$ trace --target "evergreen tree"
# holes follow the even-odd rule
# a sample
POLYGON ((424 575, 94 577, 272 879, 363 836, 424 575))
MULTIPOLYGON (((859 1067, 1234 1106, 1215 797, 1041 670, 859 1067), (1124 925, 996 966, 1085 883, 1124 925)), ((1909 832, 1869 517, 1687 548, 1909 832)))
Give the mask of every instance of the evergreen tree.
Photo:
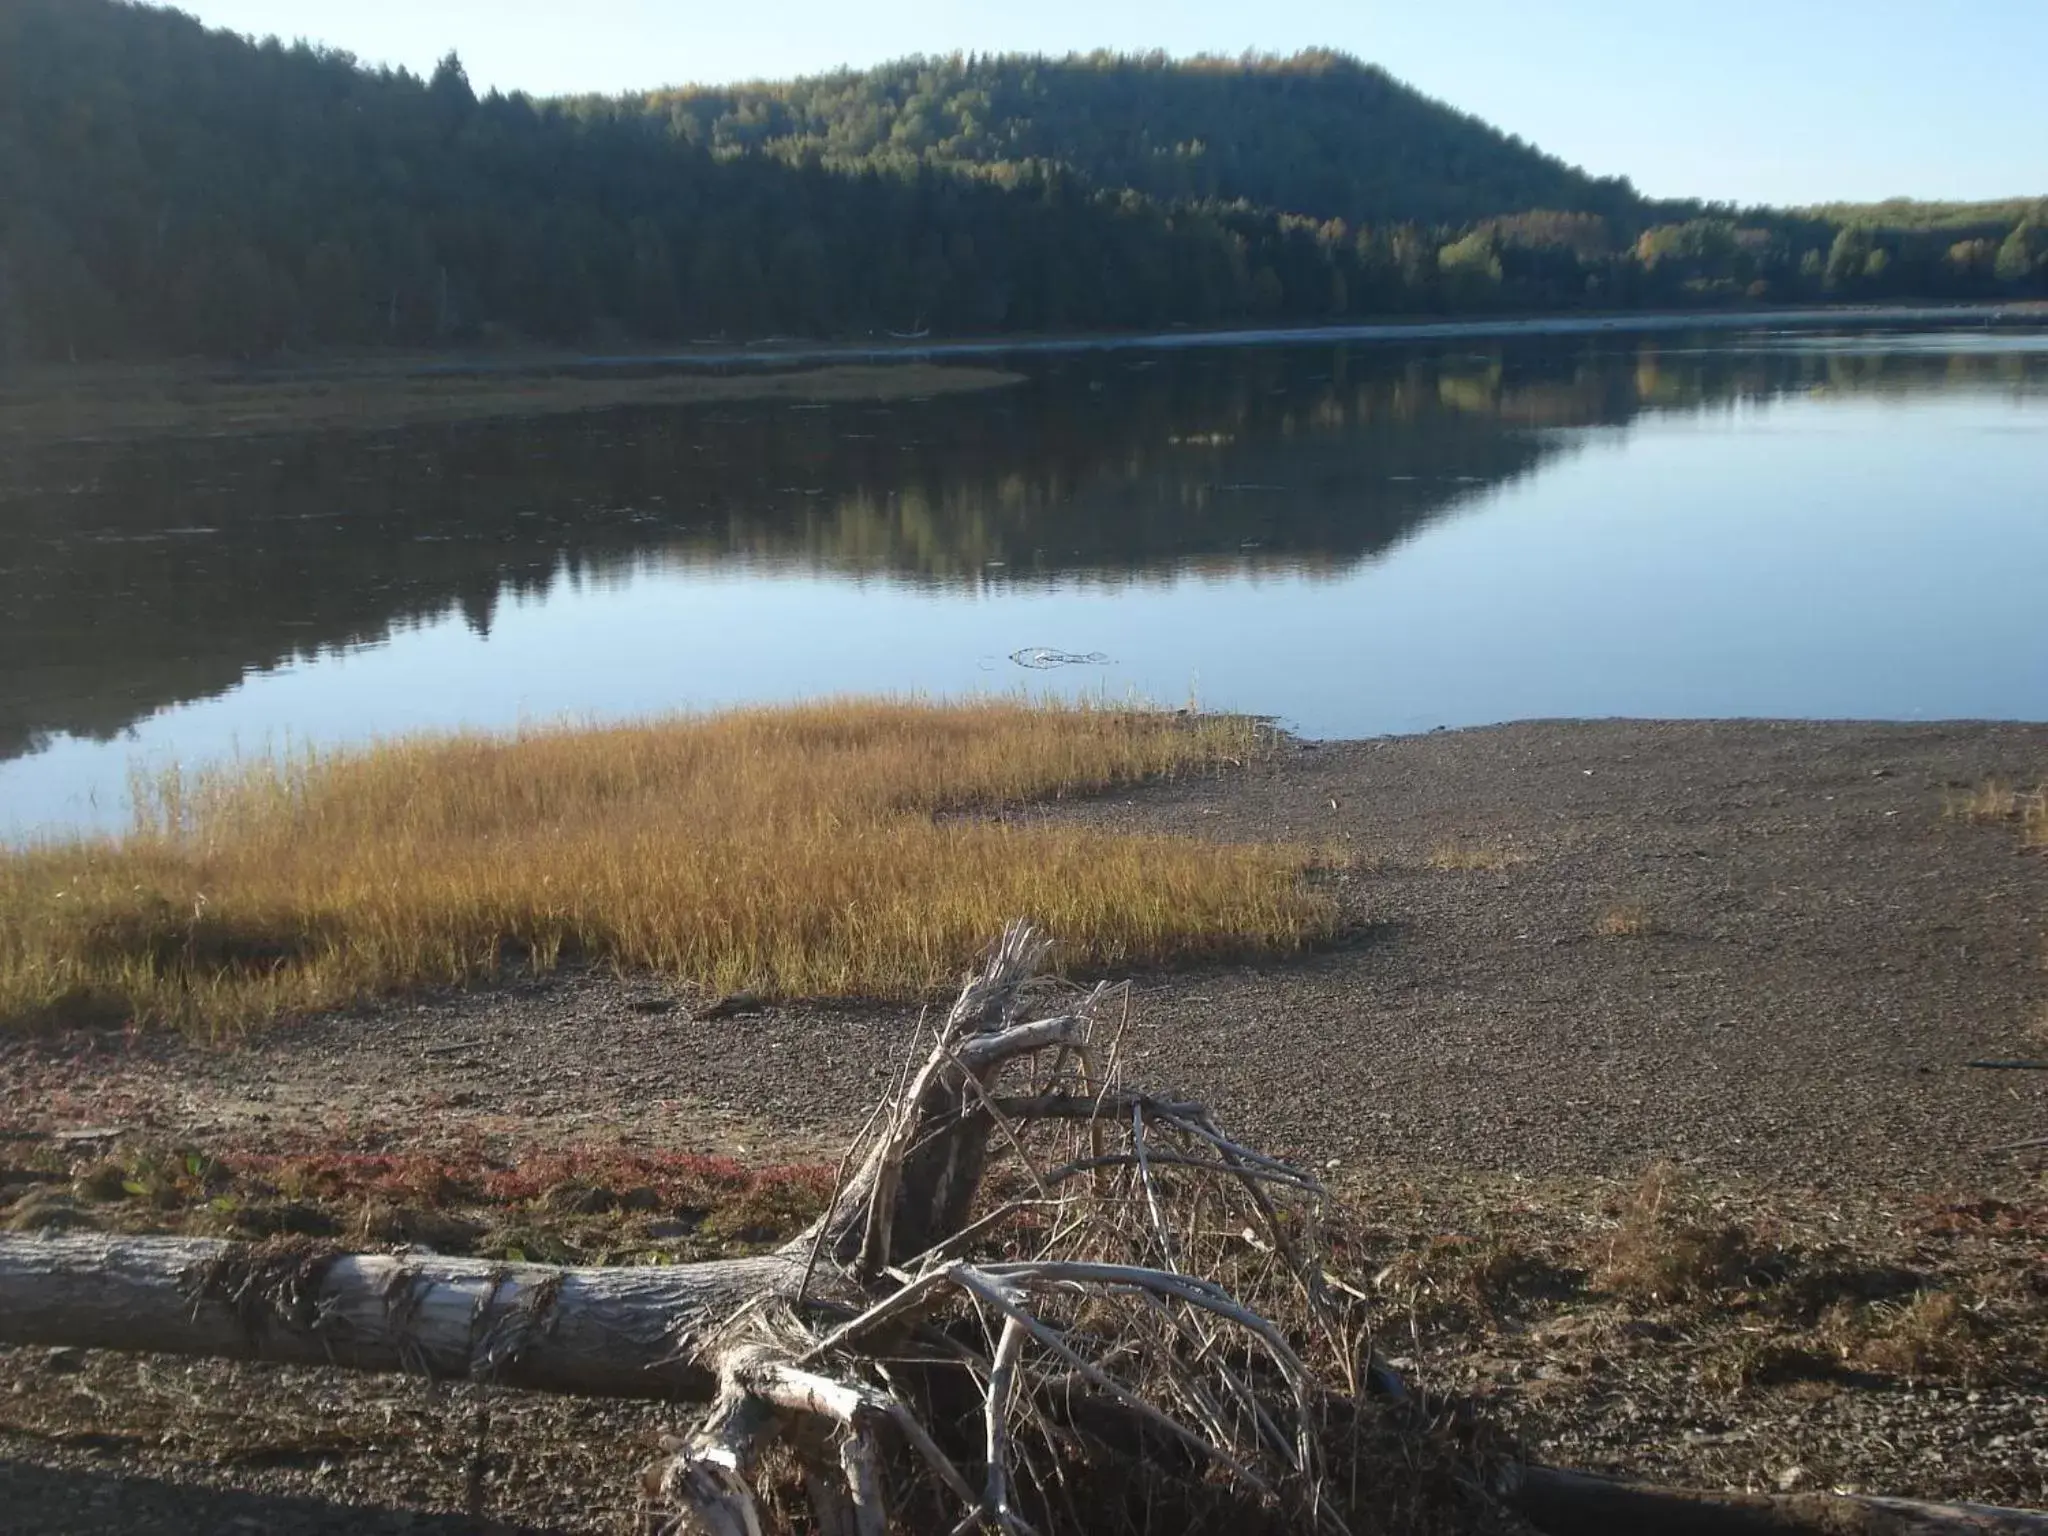
POLYGON ((1624 182, 1593 179, 1340 54, 1176 62, 1153 56, 926 59, 782 84, 545 102, 475 92, 453 52, 428 77, 364 68, 345 54, 211 33, 183 14, 108 0, 4 0, 0 29, 0 360, 21 361, 538 342, 669 345, 709 337, 991 332, 1267 321, 1301 323, 1501 306, 1528 308, 2040 291, 2048 285, 2048 203, 1905 204, 1774 214, 1645 202, 1624 182))

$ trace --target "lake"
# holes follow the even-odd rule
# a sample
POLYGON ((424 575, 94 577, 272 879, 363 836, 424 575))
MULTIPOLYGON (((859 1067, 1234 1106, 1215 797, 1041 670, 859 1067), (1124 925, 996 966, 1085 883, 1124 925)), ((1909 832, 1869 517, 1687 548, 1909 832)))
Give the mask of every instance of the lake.
POLYGON ((1059 691, 1271 714, 1310 737, 1363 736, 1536 717, 2048 718, 2048 329, 1863 332, 1761 331, 1342 341, 1018 356, 1016 386, 904 404, 704 404, 377 431, 10 445, 0 459, 0 835, 14 838, 121 826, 131 771, 440 727, 505 727, 851 692, 1059 691))

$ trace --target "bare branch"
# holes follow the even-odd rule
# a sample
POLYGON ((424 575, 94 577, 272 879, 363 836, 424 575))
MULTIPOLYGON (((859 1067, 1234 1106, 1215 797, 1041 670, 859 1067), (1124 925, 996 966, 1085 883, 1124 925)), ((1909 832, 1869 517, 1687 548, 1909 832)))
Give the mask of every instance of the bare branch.
POLYGON ((986 1445, 987 1467, 984 1506, 988 1517, 1004 1529, 1022 1526, 1010 1507, 1009 1476, 1010 1447, 1009 1422, 1017 1366, 1027 1334, 1024 1323, 1012 1317, 1005 1323, 994 1358, 986 1395, 986 1445))

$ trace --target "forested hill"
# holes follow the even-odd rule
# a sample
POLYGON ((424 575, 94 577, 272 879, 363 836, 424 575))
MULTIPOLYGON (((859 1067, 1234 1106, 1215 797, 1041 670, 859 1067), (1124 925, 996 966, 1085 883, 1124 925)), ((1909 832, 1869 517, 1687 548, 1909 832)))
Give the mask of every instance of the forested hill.
POLYGON ((1037 332, 1328 321, 1406 314, 1830 299, 2025 297, 2048 293, 2048 202, 1890 214, 1819 209, 1790 215, 1643 204, 1622 182, 1598 182, 1332 54, 1243 63, 1118 60, 926 62, 778 87, 557 102, 475 95, 453 56, 429 79, 363 68, 347 55, 211 33, 185 15, 105 0, 0 0, 0 363, 200 355, 237 358, 367 347, 672 346, 708 338, 1037 332))
POLYGON ((1278 212, 1361 223, 1461 224, 1536 209, 1640 218, 1644 206, 1625 179, 1597 180, 1346 55, 1314 51, 1286 58, 1193 59, 1118 56, 929 58, 787 82, 656 92, 641 102, 680 138, 725 153, 769 153, 795 162, 813 156, 831 166, 900 170, 922 165, 995 174, 1025 164, 1054 164, 1102 188, 1127 188, 1167 202, 1240 202, 1278 212))

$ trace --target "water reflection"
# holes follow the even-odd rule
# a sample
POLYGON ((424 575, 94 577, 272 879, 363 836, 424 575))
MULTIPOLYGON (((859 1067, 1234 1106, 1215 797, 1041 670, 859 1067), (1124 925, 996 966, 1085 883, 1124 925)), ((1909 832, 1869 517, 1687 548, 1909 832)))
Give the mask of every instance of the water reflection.
POLYGON ((943 596, 1263 577, 1326 580, 1356 569, 1433 522, 1581 449, 1588 436, 1556 428, 1627 427, 1649 413, 1730 411, 1781 398, 1904 400, 1963 393, 2037 399, 2048 373, 2039 338, 1715 338, 1539 338, 1427 348, 1325 346, 1030 362, 1030 382, 1005 391, 892 406, 736 406, 638 411, 390 431, 27 447, 0 459, 0 758, 17 757, 64 735, 105 741, 169 706, 217 695, 270 668, 375 646, 454 611, 487 636, 506 603, 620 582, 650 570, 824 576, 943 596))

